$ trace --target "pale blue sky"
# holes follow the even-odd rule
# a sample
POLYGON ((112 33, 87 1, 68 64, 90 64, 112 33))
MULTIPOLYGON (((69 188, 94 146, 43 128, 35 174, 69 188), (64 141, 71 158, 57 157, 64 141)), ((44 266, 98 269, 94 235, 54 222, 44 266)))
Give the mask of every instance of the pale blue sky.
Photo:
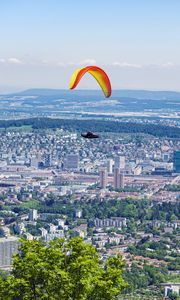
MULTIPOLYGON (((108 71, 114 88, 132 88, 180 90, 180 13, 180 0, 175 0, 66 0, 0 0, 0 92, 16 88, 43 87, 67 88, 71 74, 76 67, 91 64, 96 64, 108 71)), ((87 76, 80 84, 79 88, 96 88, 96 83, 87 76)))

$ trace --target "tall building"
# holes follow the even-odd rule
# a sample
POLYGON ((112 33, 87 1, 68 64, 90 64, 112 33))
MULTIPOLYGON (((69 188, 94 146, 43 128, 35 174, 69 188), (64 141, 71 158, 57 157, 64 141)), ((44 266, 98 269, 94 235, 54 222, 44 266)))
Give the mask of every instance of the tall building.
POLYGON ((114 171, 114 188, 117 189, 124 188, 124 173, 122 171, 121 172, 119 168, 115 168, 114 171))
POLYGON ((39 166, 39 158, 36 156, 32 156, 30 160, 31 167, 38 168, 39 166))
POLYGON ((38 213, 36 209, 30 209, 29 214, 29 220, 32 221, 36 221, 38 218, 38 213))
POLYGON ((16 237, 11 237, 7 238, 0 238, 0 267, 10 267, 10 266, 12 262, 12 258, 13 254, 17 252, 18 250, 19 243, 18 240, 20 240, 16 237))
POLYGON ((112 174, 113 172, 113 167, 114 163, 113 159, 108 159, 107 162, 107 170, 108 174, 112 174))
POLYGON ((176 151, 175 153, 174 151, 174 159, 173 160, 174 170, 176 173, 180 173, 180 151, 176 151))
POLYGON ((120 188, 124 188, 124 173, 122 172, 120 172, 119 176, 120 188))
POLYGON ((79 155, 77 154, 68 154, 66 157, 65 164, 65 168, 69 170, 78 170, 79 168, 79 155))
POLYGON ((125 166, 125 157, 123 156, 116 156, 114 159, 114 169, 118 168, 122 170, 124 170, 125 166))
POLYGON ((117 189, 119 188, 119 168, 115 168, 114 171, 114 188, 117 189))
POLYGON ((105 189, 107 185, 107 168, 105 167, 101 167, 99 171, 100 186, 100 188, 105 189))
POLYGON ((51 154, 50 153, 46 153, 44 156, 44 166, 46 167, 50 167, 52 165, 51 154))

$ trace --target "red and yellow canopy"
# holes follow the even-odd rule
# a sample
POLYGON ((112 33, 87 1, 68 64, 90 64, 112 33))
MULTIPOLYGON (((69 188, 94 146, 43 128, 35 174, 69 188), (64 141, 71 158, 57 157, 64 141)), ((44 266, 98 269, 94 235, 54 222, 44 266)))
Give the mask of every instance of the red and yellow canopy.
POLYGON ((84 74, 88 72, 89 73, 96 79, 101 88, 104 93, 105 97, 110 97, 111 95, 111 84, 108 75, 100 68, 96 66, 88 66, 86 67, 77 69, 73 74, 70 81, 70 89, 74 89, 78 84, 81 79, 84 75, 84 74))

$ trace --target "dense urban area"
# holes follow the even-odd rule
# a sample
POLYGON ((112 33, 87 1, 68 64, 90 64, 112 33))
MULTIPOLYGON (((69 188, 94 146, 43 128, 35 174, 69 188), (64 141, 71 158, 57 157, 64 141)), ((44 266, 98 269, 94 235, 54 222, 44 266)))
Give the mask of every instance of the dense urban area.
POLYGON ((173 299, 178 299, 180 276, 180 155, 179 123, 174 120, 159 124, 157 120, 153 122, 145 122, 142 118, 137 127, 135 121, 132 129, 127 121, 121 124, 120 121, 102 121, 94 120, 58 121, 42 119, 29 119, 25 121, 1 121, 0 128, 0 265, 2 276, 10 271, 13 253, 17 251, 21 238, 42 240, 48 242, 56 238, 80 237, 88 244, 92 244, 97 248, 102 260, 121 254, 126 264, 124 278, 129 285, 122 295, 122 299, 143 299, 162 299, 163 295, 173 299), (100 130, 100 138, 96 140, 88 140, 81 137, 80 132, 94 126, 100 130), (132 130, 121 129, 129 126, 132 130), (167 130, 163 132, 163 125, 167 130))

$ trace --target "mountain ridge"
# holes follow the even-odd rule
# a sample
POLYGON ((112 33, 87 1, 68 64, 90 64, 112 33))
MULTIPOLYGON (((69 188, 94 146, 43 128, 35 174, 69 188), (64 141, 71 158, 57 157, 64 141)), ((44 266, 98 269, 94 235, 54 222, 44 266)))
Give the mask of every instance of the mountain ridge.
MULTIPOLYGON (((179 100, 180 102, 180 92, 174 91, 158 91, 142 90, 120 89, 114 89, 111 98, 118 97, 123 97, 140 99, 161 100, 179 100)), ((10 93, 11 94, 6 94, 6 96, 10 95, 19 96, 60 96, 60 97, 68 95, 76 96, 78 95, 83 96, 102 96, 103 98, 102 92, 99 90, 75 90, 71 91, 66 89, 58 89, 38 88, 31 88, 33 89, 28 89, 20 92, 10 93)))

